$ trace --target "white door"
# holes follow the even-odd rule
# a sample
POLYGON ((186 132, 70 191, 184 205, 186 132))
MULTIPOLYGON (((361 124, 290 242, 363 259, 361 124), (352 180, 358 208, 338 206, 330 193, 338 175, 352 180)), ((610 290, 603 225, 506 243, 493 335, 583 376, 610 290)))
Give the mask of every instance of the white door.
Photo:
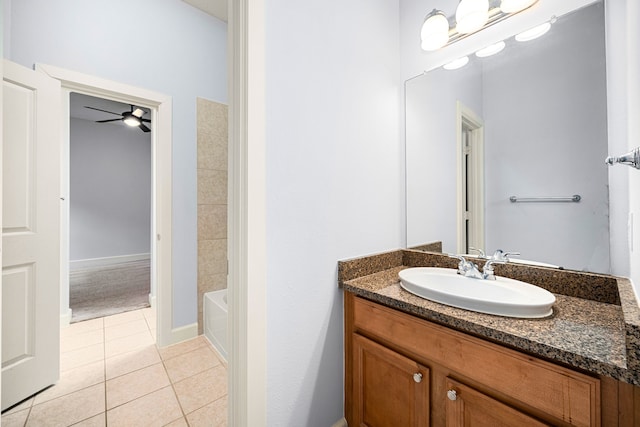
POLYGON ((56 382, 59 377, 59 247, 59 133, 60 85, 57 80, 5 60, 3 64, 3 119, 2 164, 3 182, 2 219, 2 376, 1 405, 3 410, 56 382))

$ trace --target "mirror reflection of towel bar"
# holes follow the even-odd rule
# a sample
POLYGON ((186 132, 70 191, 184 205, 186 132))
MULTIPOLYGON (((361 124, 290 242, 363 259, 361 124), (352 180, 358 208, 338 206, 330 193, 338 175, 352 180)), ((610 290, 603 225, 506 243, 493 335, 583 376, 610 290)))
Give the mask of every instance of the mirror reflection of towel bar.
POLYGON ((578 195, 574 195, 570 197, 533 197, 527 198, 512 196, 508 199, 513 203, 520 202, 576 202, 580 202, 582 196, 578 195))

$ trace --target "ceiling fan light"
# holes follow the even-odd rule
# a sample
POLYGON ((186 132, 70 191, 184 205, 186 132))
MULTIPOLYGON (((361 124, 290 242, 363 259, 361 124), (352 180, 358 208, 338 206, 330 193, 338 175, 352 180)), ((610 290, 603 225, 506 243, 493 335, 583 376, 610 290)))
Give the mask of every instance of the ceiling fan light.
POLYGON ((535 27, 534 27, 515 36, 515 39, 520 42, 529 41, 537 38, 543 35, 548 32, 551 26, 551 22, 547 22, 535 27))
POLYGON ((128 116, 123 119, 124 123, 132 127, 139 126, 141 123, 141 121, 136 117, 132 115, 130 116, 128 116))
POLYGON ((500 10, 505 13, 516 13, 525 9, 529 7, 539 0, 502 0, 500 4, 500 10))
POLYGON ((446 45, 449 39, 449 24, 447 19, 443 12, 434 9, 425 19, 421 29, 421 46, 423 50, 430 51, 436 50, 446 45))
POLYGON ((132 113, 132 115, 137 117, 140 118, 144 115, 145 111, 140 108, 136 108, 132 113))
POLYGON ((467 34, 472 33, 482 28, 488 20, 489 0, 461 0, 456 10, 456 31, 461 34, 467 34))

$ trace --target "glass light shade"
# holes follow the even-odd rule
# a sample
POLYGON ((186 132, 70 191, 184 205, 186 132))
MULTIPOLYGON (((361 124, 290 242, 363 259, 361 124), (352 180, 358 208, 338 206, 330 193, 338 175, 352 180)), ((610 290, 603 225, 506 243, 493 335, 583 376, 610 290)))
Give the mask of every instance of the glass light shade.
POLYGON ((423 50, 431 51, 436 50, 446 45, 449 39, 449 24, 445 15, 440 11, 433 10, 426 18, 421 29, 421 45, 423 50))
POLYGON ((466 56, 459 58, 449 63, 444 65, 443 68, 447 70, 453 70, 458 69, 464 66, 469 62, 469 58, 466 56))
POLYGON ((494 44, 486 47, 477 51, 476 54, 477 57, 487 57, 498 53, 504 49, 506 45, 504 41, 500 41, 500 42, 494 44))
POLYGON ((131 116, 130 116, 128 117, 127 117, 123 120, 125 124, 132 127, 137 126, 139 126, 141 123, 139 119, 135 117, 131 116))
POLYGON ((538 1, 536 0, 502 0, 500 4, 500 8, 502 12, 507 13, 515 13, 525 9, 538 1))
POLYGON ((462 34, 466 34, 474 32, 482 28, 488 20, 489 0, 461 0, 456 10, 456 31, 462 34))
POLYGON ((543 35, 548 32, 551 26, 552 25, 548 22, 540 25, 523 32, 515 36, 515 40, 522 42, 532 40, 537 38, 543 35))

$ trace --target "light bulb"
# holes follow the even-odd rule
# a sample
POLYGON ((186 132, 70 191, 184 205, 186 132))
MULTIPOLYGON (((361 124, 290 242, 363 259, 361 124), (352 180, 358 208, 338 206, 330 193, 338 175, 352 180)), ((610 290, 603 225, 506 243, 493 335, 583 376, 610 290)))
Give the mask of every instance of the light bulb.
POLYGON ((464 66, 469 62, 469 58, 466 56, 459 58, 444 65, 443 68, 447 70, 453 70, 458 69, 464 66))
POLYGON ((523 32, 515 36, 516 40, 521 42, 528 41, 535 39, 543 35, 548 32, 551 26, 551 23, 547 22, 540 25, 523 32))
POLYGON ((489 0, 461 0, 456 10, 456 31, 461 34, 465 34, 472 33, 482 28, 488 20, 489 0))
POLYGON ((426 18, 421 29, 421 46, 423 50, 429 51, 436 50, 446 45, 449 39, 449 24, 445 15, 440 11, 434 9, 426 18))
POLYGON ((505 44, 504 40, 494 44, 486 47, 477 51, 476 54, 477 57, 487 57, 498 53, 504 49, 505 48, 505 44))
POLYGON ((141 122, 140 121, 139 119, 133 116, 128 116, 123 120, 125 124, 132 127, 137 126, 139 126, 141 122))
POLYGON ((500 4, 500 8, 502 12, 507 13, 515 13, 525 9, 529 7, 533 4, 537 2, 537 0, 502 0, 500 4))

